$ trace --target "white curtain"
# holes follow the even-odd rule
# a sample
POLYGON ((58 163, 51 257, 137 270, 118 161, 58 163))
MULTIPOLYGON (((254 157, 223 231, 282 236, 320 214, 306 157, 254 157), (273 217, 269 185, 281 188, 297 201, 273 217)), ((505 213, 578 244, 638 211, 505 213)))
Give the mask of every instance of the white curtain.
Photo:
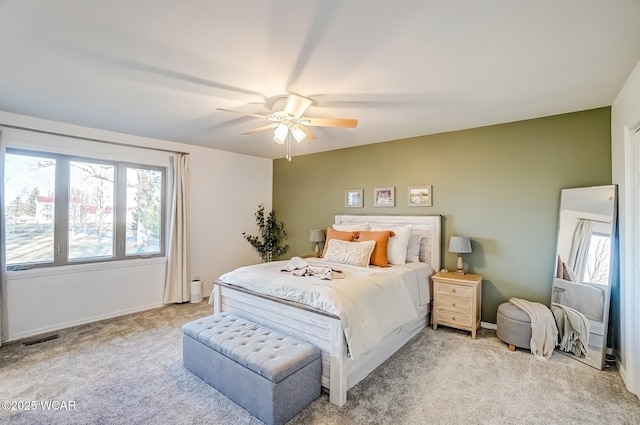
POLYGON ((178 153, 173 159, 173 181, 171 210, 169 215, 170 225, 170 230, 165 287, 163 300, 165 304, 186 302, 190 300, 189 235, 189 154, 178 153))
POLYGON ((8 334, 7 309, 7 303, 6 296, 7 292, 6 255, 6 246, 5 231, 6 227, 5 222, 4 178, 5 156, 5 150, 6 148, 2 138, 2 134, 0 131, 0 346, 3 339, 6 339, 8 334))
POLYGON ((582 281, 585 267, 588 255, 588 249, 594 225, 592 221, 585 219, 580 219, 574 232, 571 248, 567 263, 569 266, 576 274, 578 281, 582 281))

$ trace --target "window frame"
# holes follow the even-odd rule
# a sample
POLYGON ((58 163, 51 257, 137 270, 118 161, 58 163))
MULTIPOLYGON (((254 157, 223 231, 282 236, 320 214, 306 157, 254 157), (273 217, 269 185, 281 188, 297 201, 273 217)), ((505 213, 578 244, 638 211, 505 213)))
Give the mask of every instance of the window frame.
POLYGON ((26 262, 6 265, 6 271, 17 271, 56 267, 104 263, 110 263, 123 261, 165 257, 168 234, 167 225, 167 182, 168 168, 161 166, 142 163, 117 160, 102 159, 93 157, 12 147, 7 147, 6 154, 56 159, 55 182, 53 261, 41 262, 26 262), (93 257, 73 259, 69 259, 69 199, 71 191, 70 172, 70 164, 75 161, 109 165, 114 166, 113 219, 113 236, 112 255, 108 257, 93 257), (159 253, 126 254, 126 232, 127 170, 131 168, 157 171, 161 172, 160 193, 160 224, 159 253))

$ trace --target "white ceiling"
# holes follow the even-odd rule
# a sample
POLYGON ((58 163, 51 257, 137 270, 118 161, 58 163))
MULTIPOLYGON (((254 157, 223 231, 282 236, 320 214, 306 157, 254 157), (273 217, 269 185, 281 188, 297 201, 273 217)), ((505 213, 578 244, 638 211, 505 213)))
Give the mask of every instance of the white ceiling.
POLYGON ((0 110, 95 128, 186 143, 270 158, 284 158, 285 148, 272 142, 270 131, 243 136, 239 133, 269 123, 263 120, 215 110, 219 107, 266 115, 274 98, 291 92, 314 100, 306 116, 354 118, 360 122, 356 129, 312 128, 318 138, 292 147, 295 155, 609 106, 640 58, 640 0, 244 0, 0 0, 0 110))

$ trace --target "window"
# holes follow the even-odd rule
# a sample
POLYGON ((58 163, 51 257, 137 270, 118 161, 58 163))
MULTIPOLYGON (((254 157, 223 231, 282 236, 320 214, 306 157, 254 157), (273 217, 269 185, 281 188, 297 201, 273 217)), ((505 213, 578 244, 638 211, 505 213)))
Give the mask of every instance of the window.
POLYGON ((586 282, 598 284, 607 284, 609 279, 610 250, 611 250, 610 236, 604 233, 592 232, 590 237, 587 257, 581 282, 586 282))
POLYGON ((151 169, 135 167, 127 167, 126 172, 127 191, 126 210, 126 227, 127 231, 126 244, 126 255, 152 254, 161 252, 161 237, 163 226, 163 210, 158 201, 161 197, 163 185, 164 173, 156 169, 151 169))
POLYGON ((68 254, 69 260, 76 260, 96 258, 112 258, 114 250, 113 244, 114 224, 114 196, 115 166, 111 164, 94 163, 86 161, 69 161, 69 193, 67 206, 69 227, 68 248, 68 254))
POLYGON ((5 158, 5 196, 7 269, 12 270, 39 267, 125 259, 164 255, 165 191, 166 169, 159 167, 12 149, 8 149, 5 158))

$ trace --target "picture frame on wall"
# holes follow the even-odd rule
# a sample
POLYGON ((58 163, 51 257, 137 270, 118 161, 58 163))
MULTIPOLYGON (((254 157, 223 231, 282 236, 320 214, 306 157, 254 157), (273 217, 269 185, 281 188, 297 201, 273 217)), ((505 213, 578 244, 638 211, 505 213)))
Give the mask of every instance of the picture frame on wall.
POLYGON ((363 189, 351 189, 349 190, 345 190, 345 207, 350 208, 363 208, 363 189))
POLYGON ((374 203, 374 207, 395 207, 395 187, 383 187, 381 188, 375 188, 373 195, 374 203))
POLYGON ((407 190, 407 198, 409 207, 428 207, 432 206, 432 185, 422 185, 418 186, 409 186, 407 190))

